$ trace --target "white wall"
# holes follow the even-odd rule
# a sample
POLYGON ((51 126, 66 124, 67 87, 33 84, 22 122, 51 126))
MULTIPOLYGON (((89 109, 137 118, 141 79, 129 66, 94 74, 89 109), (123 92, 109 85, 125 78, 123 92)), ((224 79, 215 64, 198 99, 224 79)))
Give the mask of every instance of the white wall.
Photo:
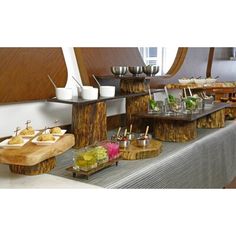
POLYGON ((232 55, 232 48, 215 48, 215 52, 214 57, 212 69, 212 76, 220 76, 220 81, 236 81, 236 61, 230 61, 229 59, 232 55))
MULTIPOLYGON (((35 129, 41 129, 47 126, 52 126, 55 119, 59 119, 59 125, 67 124, 71 124, 72 106, 70 105, 56 103, 42 102, 30 102, 28 103, 18 103, 7 105, 0 105, 0 137, 12 135, 14 130, 16 126, 23 128, 26 120, 31 120, 32 124, 35 129)), ((76 84, 71 77, 72 75, 81 82, 81 79, 75 56, 73 48, 63 48, 63 52, 65 59, 67 67, 68 73, 68 80, 66 86, 73 89, 73 95, 77 96, 76 84)), ((108 116, 126 112, 125 111, 125 100, 123 99, 121 100, 117 100, 111 101, 107 103, 107 114, 108 116)))
MULTIPOLYGON (((207 63, 208 61, 209 47, 205 47, 203 48, 189 48, 187 53, 186 58, 182 66, 175 76, 170 79, 164 79, 159 82, 164 83, 169 83, 178 82, 178 79, 182 77, 195 77, 202 76, 204 79, 206 75, 207 63)), ((232 55, 232 48, 215 48, 215 50, 212 67, 212 77, 220 76, 219 81, 236 81, 236 61, 230 61, 229 59, 232 55)))

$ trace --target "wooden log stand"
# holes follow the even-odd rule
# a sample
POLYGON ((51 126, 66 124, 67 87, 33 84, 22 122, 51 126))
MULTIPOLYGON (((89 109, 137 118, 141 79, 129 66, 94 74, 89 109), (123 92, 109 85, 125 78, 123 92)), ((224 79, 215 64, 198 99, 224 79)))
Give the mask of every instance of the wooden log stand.
MULTIPOLYGON (((140 120, 132 116, 134 114, 140 112, 147 112, 148 109, 149 95, 144 95, 146 96, 142 96, 126 98, 126 120, 127 126, 131 124, 133 124, 133 131, 138 132, 142 132, 140 131, 145 130, 146 125, 150 124, 148 119, 140 121, 140 120)), ((133 77, 125 79, 121 79, 120 84, 120 88, 121 92, 126 93, 139 93, 147 91, 149 80, 146 80, 145 77, 141 78, 131 78, 133 77)))
POLYGON ((195 139, 197 136, 197 130, 196 121, 189 121, 173 120, 169 120, 159 119, 154 121, 154 137, 158 139, 163 141, 182 142, 186 142, 195 139))
POLYGON ((127 127, 129 124, 133 124, 133 131, 138 132, 144 132, 146 125, 148 125, 151 127, 153 126, 149 123, 153 121, 149 119, 138 119, 137 117, 133 116, 133 114, 141 112, 146 112, 148 111, 148 107, 149 97, 148 95, 144 96, 143 96, 131 98, 126 98, 126 117, 127 127))
POLYGON ((197 128, 223 128, 225 124, 225 110, 223 109, 220 110, 215 112, 199 119, 197 121, 197 128))
POLYGON ((150 145, 146 147, 138 147, 135 142, 136 141, 132 141, 129 147, 124 149, 120 148, 121 156, 123 160, 136 160, 149 158, 158 156, 162 151, 162 143, 159 141, 155 140, 151 140, 150 145))
POLYGON ((107 140, 107 126, 106 107, 106 103, 104 102, 97 102, 99 103, 93 102, 95 103, 85 104, 73 104, 72 113, 72 130, 75 136, 75 148, 79 148, 87 146, 92 144, 97 141, 107 140))
POLYGON ((123 93, 136 93, 145 92, 147 90, 147 86, 146 82, 148 82, 144 79, 142 80, 134 78, 129 78, 121 80, 120 83, 120 91, 123 93))
POLYGON ((225 108, 225 118, 227 119, 231 119, 231 120, 236 118, 236 105, 235 103, 231 103, 230 105, 229 103, 229 107, 225 108))
POLYGON ((43 161, 38 164, 31 166, 13 165, 9 165, 9 168, 11 171, 13 173, 25 175, 37 175, 50 172, 55 166, 56 164, 56 158, 54 157, 51 158, 43 161))

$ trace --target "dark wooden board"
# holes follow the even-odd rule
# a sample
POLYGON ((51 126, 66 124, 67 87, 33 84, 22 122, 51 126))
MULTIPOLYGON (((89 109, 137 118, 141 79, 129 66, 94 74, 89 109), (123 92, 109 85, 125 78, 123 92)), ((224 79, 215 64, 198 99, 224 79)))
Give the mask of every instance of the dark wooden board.
MULTIPOLYGON (((97 78, 101 80, 115 79, 116 80, 147 80, 163 78, 163 76, 148 76, 144 74, 139 75, 135 76, 131 75, 118 76, 112 75, 95 75, 96 77, 97 78)), ((165 75, 165 77, 169 77, 171 75, 165 75)))
MULTIPOLYGON (((142 96, 148 95, 148 92, 142 92, 138 93, 134 93, 124 94, 116 93, 115 97, 106 98, 102 97, 97 98, 99 99, 93 100, 85 100, 81 98, 74 97, 73 99, 69 100, 59 100, 55 98, 49 99, 46 101, 51 102, 63 103, 70 104, 88 104, 101 102, 111 100, 125 98, 137 97, 142 96)), ((160 92, 165 91, 162 89, 155 89, 151 90, 151 93, 160 92)))
POLYGON ((47 99, 56 95, 53 87, 47 78, 47 74, 50 74, 58 87, 64 87, 67 81, 67 70, 62 50, 61 48, 0 48, 0 104, 19 102, 26 101, 47 99))
POLYGON ((107 75, 112 74, 110 70, 111 66, 144 66, 145 64, 139 51, 137 47, 128 47, 124 48, 120 47, 114 47, 110 48, 108 47, 104 48, 100 47, 100 48, 93 47, 91 48, 74 48, 75 53, 77 61, 80 70, 82 82, 86 85, 94 85, 96 84, 93 78, 92 79, 92 74, 99 76, 107 75))
POLYGON ((138 147, 136 144, 136 140, 132 141, 129 147, 127 148, 120 148, 121 155, 123 160, 137 160, 149 158, 156 157, 162 152, 162 144, 160 141, 152 139, 147 147, 138 147))

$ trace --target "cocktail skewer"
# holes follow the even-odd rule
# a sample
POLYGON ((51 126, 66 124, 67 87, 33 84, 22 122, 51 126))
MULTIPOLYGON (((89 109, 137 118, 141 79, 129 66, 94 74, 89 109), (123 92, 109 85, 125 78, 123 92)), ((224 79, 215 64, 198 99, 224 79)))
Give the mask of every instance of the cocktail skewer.
POLYGON ((130 133, 131 135, 132 131, 132 124, 130 124, 129 134, 130 133))
POLYGON ((186 89, 184 87, 184 97, 187 98, 186 89))
POLYGON ((167 98, 168 103, 169 101, 169 96, 168 91, 166 85, 164 88, 167 98))
POLYGON ((119 127, 117 132, 116 137, 120 137, 119 136, 121 130, 121 127, 119 127))
POLYGON ((14 132, 16 137, 18 133, 19 130, 20 132, 20 127, 16 127, 16 129, 14 132))
POLYGON ((31 122, 31 120, 27 120, 25 124, 26 124, 26 128, 27 130, 29 126, 28 126, 31 122))
POLYGON ((188 90, 191 97, 193 96, 192 93, 191 89, 190 88, 189 86, 188 89, 188 90))

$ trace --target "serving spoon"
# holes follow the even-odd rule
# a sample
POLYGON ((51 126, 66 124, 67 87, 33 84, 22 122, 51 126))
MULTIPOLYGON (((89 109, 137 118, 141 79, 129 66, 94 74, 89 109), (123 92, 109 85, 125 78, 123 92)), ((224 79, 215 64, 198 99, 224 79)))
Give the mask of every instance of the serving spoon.
POLYGON ((72 76, 73 79, 79 86, 83 91, 83 86, 76 80, 74 76, 72 76))
POLYGON ((101 86, 97 79, 96 78, 94 74, 92 76, 94 80, 95 80, 99 87, 100 89, 101 86))
POLYGON ((56 90, 57 88, 57 86, 56 85, 50 76, 49 74, 48 77, 48 78, 53 85, 56 90))

